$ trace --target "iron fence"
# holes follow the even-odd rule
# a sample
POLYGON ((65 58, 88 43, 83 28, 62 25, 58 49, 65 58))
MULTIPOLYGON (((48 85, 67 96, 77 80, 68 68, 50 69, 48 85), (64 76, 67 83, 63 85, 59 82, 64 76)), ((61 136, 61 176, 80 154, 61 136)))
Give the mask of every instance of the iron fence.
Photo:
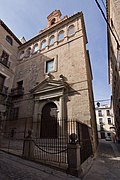
POLYGON ((80 145, 80 152, 81 164, 92 155, 93 155, 92 140, 92 129, 85 124, 78 122, 77 123, 77 129, 78 141, 80 145))
MULTIPOLYGON (((45 123, 42 127, 40 123, 33 123, 33 129, 40 127, 38 132, 34 134, 34 132, 33 131, 34 146, 35 144, 34 152, 34 156, 35 160, 39 161, 43 161, 47 163, 51 162, 58 163, 60 167, 63 164, 67 164, 67 146, 69 139, 68 124, 72 121, 68 121, 65 119, 58 119, 56 124, 54 124, 50 125, 49 122, 47 126, 47 121, 45 121, 46 125, 45 123), (45 132, 41 131, 43 126, 46 126, 45 132), (56 130, 53 129, 56 127, 56 130), (48 133, 51 132, 51 135, 48 133)), ((36 132, 35 129, 34 131, 36 132)))
POLYGON ((75 119, 70 120, 66 119, 58 119, 57 118, 54 124, 49 122, 48 123, 49 119, 45 121, 45 124, 41 124, 41 122, 33 122, 33 120, 30 116, 29 118, 17 119, 19 120, 11 121, 5 121, 1 123, 2 130, 1 133, 1 143, 0 148, 5 151, 22 156, 23 156, 24 146, 24 142, 25 138, 28 134, 28 130, 32 128, 32 139, 34 146, 34 160, 37 161, 44 162, 42 163, 54 164, 57 166, 62 167, 67 165, 67 146, 70 141, 69 136, 72 134, 77 134, 78 139, 75 142, 80 144, 80 152, 81 164, 91 155, 93 154, 92 150, 91 129, 86 125, 81 123, 75 119))
POLYGON ((0 121, 1 131, 0 133, 1 139, 0 149, 14 154, 22 156, 23 152, 24 143, 24 139, 27 134, 27 129, 32 127, 31 126, 32 118, 20 118, 22 119, 12 120, 6 120, 0 121))

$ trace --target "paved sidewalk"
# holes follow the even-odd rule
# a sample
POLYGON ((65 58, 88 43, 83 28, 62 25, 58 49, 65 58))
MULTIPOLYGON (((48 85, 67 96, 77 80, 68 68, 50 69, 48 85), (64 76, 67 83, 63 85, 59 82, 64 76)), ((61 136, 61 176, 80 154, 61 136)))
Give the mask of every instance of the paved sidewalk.
POLYGON ((99 144, 97 153, 93 163, 87 174, 83 177, 83 180, 119 180, 120 178, 120 152, 119 152, 117 147, 118 145, 110 141, 101 140, 99 144))
POLYGON ((36 163, 19 158, 19 157, 8 154, 1 151, 0 152, 0 180, 76 180, 80 179, 67 174, 50 168, 46 166, 41 165, 36 163))

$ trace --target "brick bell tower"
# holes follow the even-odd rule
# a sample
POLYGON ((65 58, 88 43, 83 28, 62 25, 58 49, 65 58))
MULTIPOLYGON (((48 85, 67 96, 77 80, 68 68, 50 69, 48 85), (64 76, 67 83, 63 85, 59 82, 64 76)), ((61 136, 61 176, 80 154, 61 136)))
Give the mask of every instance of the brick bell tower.
POLYGON ((61 19, 62 14, 61 14, 60 10, 56 10, 54 11, 47 17, 48 21, 48 23, 47 28, 48 28, 53 25, 60 21, 61 19))

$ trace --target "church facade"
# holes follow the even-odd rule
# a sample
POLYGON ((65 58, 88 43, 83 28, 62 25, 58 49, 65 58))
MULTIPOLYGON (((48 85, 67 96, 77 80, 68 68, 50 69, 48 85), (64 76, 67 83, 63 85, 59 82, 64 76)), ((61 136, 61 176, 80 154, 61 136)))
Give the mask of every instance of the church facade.
MULTIPOLYGON (((55 10, 47 17, 48 21, 47 27, 39 32, 39 34, 28 41, 20 42, 13 34, 9 34, 10 37, 16 41, 15 47, 13 52, 15 60, 12 60, 11 67, 6 70, 12 72, 6 76, 4 82, 8 87, 8 92, 5 100, 4 107, 6 107, 5 112, 5 117, 7 120, 4 127, 8 131, 14 128, 16 132, 22 130, 24 126, 27 129, 32 129, 35 136, 42 138, 57 138, 59 135, 57 126, 62 126, 59 120, 61 119, 65 120, 74 119, 89 126, 92 130, 92 136, 94 148, 96 148, 97 137, 95 113, 94 108, 94 100, 92 86, 92 74, 90 62, 89 51, 86 49, 87 39, 83 15, 81 11, 70 17, 61 18, 61 13, 59 10, 55 10), (10 80, 7 82, 7 76, 10 80)), ((1 77, 4 73, 2 67, 0 70, 1 77)), ((1 39, 5 37, 1 33, 1 39)), ((2 47, 1 48, 1 57, 3 52, 2 47)), ((5 66, 3 62, 1 66, 5 66)))

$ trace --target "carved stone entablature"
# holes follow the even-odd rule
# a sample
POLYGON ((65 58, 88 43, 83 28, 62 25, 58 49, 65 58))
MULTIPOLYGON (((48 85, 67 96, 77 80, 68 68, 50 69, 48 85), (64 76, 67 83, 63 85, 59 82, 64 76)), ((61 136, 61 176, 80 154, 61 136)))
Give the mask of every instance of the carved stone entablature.
POLYGON ((59 97, 63 95, 65 90, 68 89, 69 86, 68 83, 65 82, 60 79, 61 80, 55 80, 48 78, 47 78, 31 90, 30 92, 36 97, 36 96, 39 97, 39 100, 47 99, 52 98, 59 97))

